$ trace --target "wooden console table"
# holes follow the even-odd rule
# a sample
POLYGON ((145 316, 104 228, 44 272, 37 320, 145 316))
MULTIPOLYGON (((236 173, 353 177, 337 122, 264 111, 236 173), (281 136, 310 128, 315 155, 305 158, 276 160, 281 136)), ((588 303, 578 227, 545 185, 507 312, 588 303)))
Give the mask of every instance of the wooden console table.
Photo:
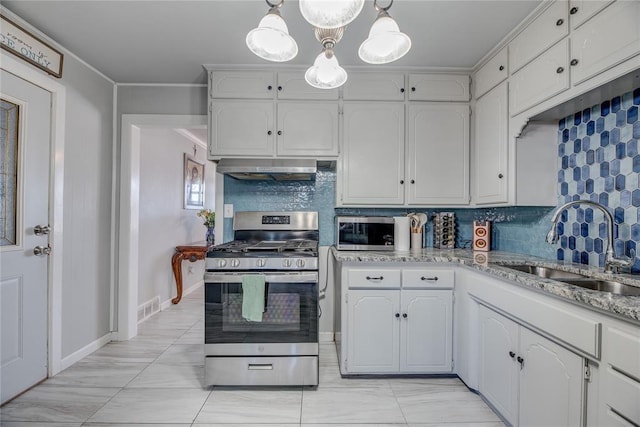
POLYGON ((176 246, 174 255, 172 256, 171 263, 177 290, 177 296, 170 301, 174 304, 179 303, 182 297, 183 288, 182 277, 182 261, 187 260, 193 263, 198 260, 204 260, 209 247, 205 242, 198 242, 188 245, 180 246, 176 246))

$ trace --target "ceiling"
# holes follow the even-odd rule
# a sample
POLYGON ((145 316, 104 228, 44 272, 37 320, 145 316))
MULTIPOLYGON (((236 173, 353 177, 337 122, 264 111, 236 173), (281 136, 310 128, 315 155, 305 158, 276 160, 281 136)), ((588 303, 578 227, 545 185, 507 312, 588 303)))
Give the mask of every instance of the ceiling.
MULTIPOLYGON (((202 64, 213 64, 223 66, 265 66, 274 64, 254 56, 245 45, 245 36, 267 12, 268 7, 264 0, 145 0, 138 1, 104 0, 2 0, 2 5, 34 26, 117 83, 205 84, 206 77, 202 64)), ((413 43, 411 52, 391 66, 407 68, 442 67, 471 68, 539 4, 539 0, 395 0, 389 12, 397 21, 402 31, 410 36, 413 43)), ((299 55, 288 64, 310 66, 322 48, 313 35, 312 28, 302 17, 296 0, 286 0, 280 11, 299 47, 299 55)), ((348 26, 343 38, 336 47, 336 55, 344 67, 365 65, 357 56, 357 49, 366 36, 376 16, 372 0, 368 0, 360 16, 348 26)), ((386 6, 389 1, 381 0, 380 5, 386 6)))

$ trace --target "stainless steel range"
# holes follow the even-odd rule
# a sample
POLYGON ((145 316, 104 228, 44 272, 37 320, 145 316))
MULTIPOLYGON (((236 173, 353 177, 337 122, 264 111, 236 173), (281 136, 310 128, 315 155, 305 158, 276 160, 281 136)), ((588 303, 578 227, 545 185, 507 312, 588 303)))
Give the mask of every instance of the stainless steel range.
POLYGON ((317 212, 237 212, 234 217, 234 241, 213 247, 207 254, 205 265, 205 380, 207 385, 318 385, 318 216, 317 212))

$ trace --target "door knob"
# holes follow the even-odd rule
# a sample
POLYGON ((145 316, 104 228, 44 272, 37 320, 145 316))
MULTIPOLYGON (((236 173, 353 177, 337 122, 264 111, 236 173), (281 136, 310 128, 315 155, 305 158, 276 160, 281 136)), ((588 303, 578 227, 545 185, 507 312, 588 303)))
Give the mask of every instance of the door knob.
POLYGON ((34 228, 34 234, 38 236, 45 235, 49 234, 51 230, 50 226, 48 225, 36 225, 34 228))
POLYGON ((34 255, 39 256, 46 256, 50 255, 51 251, 51 247, 47 245, 48 246, 36 246, 33 250, 34 255))

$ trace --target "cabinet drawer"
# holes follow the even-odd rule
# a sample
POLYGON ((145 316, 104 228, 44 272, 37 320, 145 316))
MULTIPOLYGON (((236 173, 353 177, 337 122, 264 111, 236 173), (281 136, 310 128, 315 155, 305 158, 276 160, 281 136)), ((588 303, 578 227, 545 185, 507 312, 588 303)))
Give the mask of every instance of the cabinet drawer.
POLYGON ((470 98, 469 83, 469 75, 426 74, 409 74, 409 100, 418 101, 457 101, 468 102, 470 98))
POLYGON ((403 73, 382 73, 350 72, 349 77, 343 88, 343 100, 381 100, 404 101, 405 97, 405 78, 403 73))
POLYGON ((636 378, 640 379, 640 338, 637 331, 634 335, 618 329, 609 327, 606 331, 605 340, 605 347, 608 351, 607 358, 608 362, 618 370, 636 378))
POLYGON ((619 414, 636 425, 640 425, 640 407, 637 402, 640 402, 640 383, 608 367, 606 371, 606 375, 604 379, 606 383, 605 389, 602 395, 605 400, 606 406, 612 409, 615 413, 619 414))
POLYGON ((454 287, 454 270, 425 269, 421 269, 417 270, 402 270, 402 288, 445 288, 449 289, 454 287))
POLYGON ((348 274, 348 284, 349 288, 400 288, 400 283, 401 274, 399 269, 349 269, 348 274))
POLYGON ((477 99, 507 78, 508 74, 507 59, 507 48, 504 48, 499 52, 481 68, 477 72, 475 76, 475 96, 477 99))
POLYGON ((543 12, 517 36, 508 44, 509 54, 509 65, 512 73, 514 73, 564 37, 568 35, 569 30, 568 19, 568 3, 564 0, 558 0, 543 12))

